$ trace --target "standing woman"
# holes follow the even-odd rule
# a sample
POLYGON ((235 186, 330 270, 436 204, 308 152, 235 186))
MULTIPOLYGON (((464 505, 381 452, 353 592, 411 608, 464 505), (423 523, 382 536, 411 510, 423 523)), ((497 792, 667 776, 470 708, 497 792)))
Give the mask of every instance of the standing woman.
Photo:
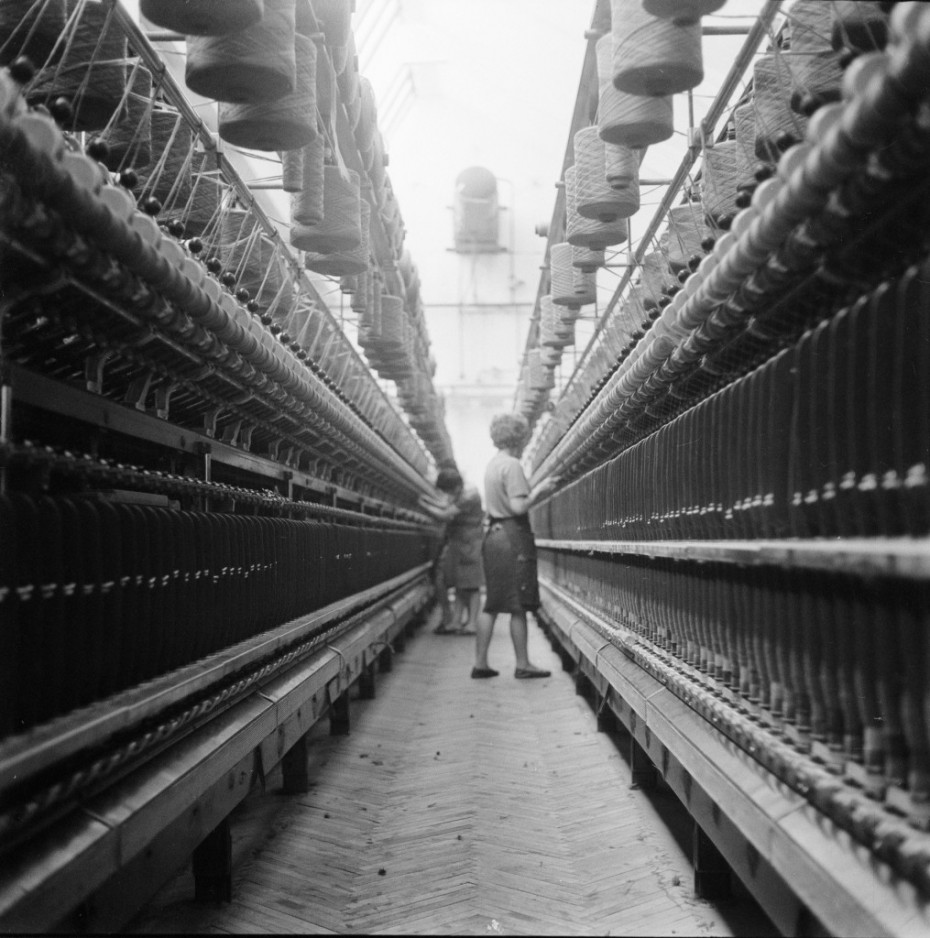
POLYGON ((504 414, 493 417, 490 428, 491 439, 498 451, 488 464, 485 474, 485 503, 489 524, 482 548, 482 560, 487 591, 485 607, 477 625, 476 660, 471 678, 495 677, 499 672, 489 667, 487 656, 497 614, 510 614, 510 630, 516 658, 515 677, 519 679, 548 677, 551 672, 535 667, 527 657, 527 611, 537 611, 539 604, 535 542, 529 521, 530 489, 519 459, 528 436, 528 424, 521 415, 504 414))

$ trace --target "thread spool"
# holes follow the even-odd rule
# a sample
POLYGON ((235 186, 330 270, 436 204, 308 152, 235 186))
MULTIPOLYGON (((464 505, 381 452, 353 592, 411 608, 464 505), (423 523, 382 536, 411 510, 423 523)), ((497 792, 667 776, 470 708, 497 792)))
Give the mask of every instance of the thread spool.
POLYGON ((219 106, 219 135, 228 142, 245 148, 265 151, 276 150, 292 150, 308 145, 318 134, 316 119, 315 79, 317 50, 314 41, 296 33, 293 38, 296 62, 296 86, 294 92, 260 104, 238 104, 221 102, 219 106))
POLYGON ((111 6, 98 0, 86 0, 82 7, 81 0, 68 0, 67 7, 68 44, 55 64, 41 74, 26 95, 29 105, 46 104, 60 96, 67 98, 72 105, 73 116, 66 129, 78 131, 97 131, 106 127, 123 102, 126 88, 127 69, 126 64, 127 48, 126 39, 111 11, 111 6))
POLYGON ((879 3, 868 0, 833 0, 834 19, 831 32, 831 43, 833 48, 837 50, 849 48, 861 51, 881 50, 885 48, 888 38, 888 20, 879 3))
POLYGON ((383 188, 387 159, 384 149, 383 138, 380 131, 376 128, 372 142, 372 148, 364 154, 367 158, 365 165, 374 191, 377 196, 383 188))
POLYGON ((642 6, 645 11, 653 16, 670 19, 679 24, 693 24, 698 22, 702 16, 710 14, 721 8, 727 0, 642 0, 642 6))
POLYGON ((316 106, 320 119, 325 126, 331 126, 333 119, 334 107, 337 96, 336 79, 329 56, 327 55, 321 34, 315 34, 313 38, 317 45, 316 68, 315 82, 316 86, 316 106))
POLYGON ((282 187, 283 191, 291 194, 300 192, 303 188, 304 183, 303 160, 304 148, 293 150, 279 152, 282 165, 282 187))
POLYGON ((137 62, 130 77, 124 101, 110 125, 100 135, 110 148, 104 163, 112 172, 127 167, 147 166, 152 160, 152 135, 151 122, 152 100, 152 79, 150 71, 137 62))
POLYGON ((140 197, 153 196, 159 200, 166 211, 186 204, 191 194, 191 165, 193 158, 193 133, 178 111, 166 108, 153 108, 150 115, 151 129, 151 152, 154 160, 146 167, 135 167, 140 181, 137 191, 140 197))
POLYGON ((572 245, 588 247, 599 251, 610 245, 621 243, 627 239, 628 227, 626 218, 607 223, 598 220, 585 218, 578 213, 577 202, 576 167, 572 166, 565 170, 566 240, 572 245))
POLYGON ((683 92, 697 86, 703 79, 701 40, 701 27, 699 22, 681 23, 657 17, 646 12, 638 0, 611 0, 613 47, 613 84, 620 91, 635 95, 662 96, 683 92))
POLYGON ((552 302, 558 305, 579 307, 595 301, 594 275, 572 267, 572 245, 567 242, 552 245, 550 252, 550 273, 552 302))
POLYGON ((218 35, 239 31, 255 25, 261 20, 264 10, 263 0, 140 0, 140 12, 148 20, 157 26, 189 36, 218 35))
POLYGON ((343 277, 360 274, 367 270, 370 247, 370 219, 371 209, 367 199, 360 198, 360 222, 361 240, 358 247, 350 251, 327 254, 306 253, 304 266, 320 274, 337 277, 343 277))
POLYGON ((792 77, 791 108, 799 112, 806 95, 816 95, 820 101, 837 101, 841 96, 842 71, 839 64, 839 53, 832 48, 833 13, 832 4, 812 3, 808 0, 796 0, 789 13, 790 49, 788 55, 792 77))
POLYGON ((296 87, 295 34, 294 0, 265 0, 263 17, 254 25, 230 34, 218 36, 189 36, 187 40, 187 59, 185 69, 185 83, 196 94, 219 101, 243 104, 275 101, 294 92, 296 87))
POLYGON ((331 47, 345 47, 349 43, 351 32, 351 17, 354 5, 353 0, 313 0, 312 7, 317 23, 325 36, 326 44, 331 47))
POLYGON ((599 136, 597 126, 579 130, 574 136, 576 209, 581 216, 607 223, 631 216, 638 210, 640 204, 638 187, 627 186, 615 189, 608 184, 606 174, 605 143, 599 136))
POLYGON ((639 170, 640 154, 626 146, 604 143, 605 169, 605 179, 611 188, 621 190, 627 188, 639 188, 639 170))
POLYGON ((737 177, 739 182, 749 182, 753 177, 754 169, 758 159, 755 151, 756 129, 755 109, 752 103, 746 103, 737 107, 733 113, 733 121, 735 130, 737 177))
POLYGON ((598 131, 601 139, 608 143, 639 149, 669 139, 673 132, 673 105, 671 96, 655 97, 631 95, 618 91, 612 83, 613 63, 613 36, 607 33, 596 44, 599 90, 598 119, 598 131))
MULTIPOLYGON (((337 86, 344 102, 351 101, 359 95, 359 73, 358 58, 354 38, 354 34, 350 32, 345 47, 346 60, 342 69, 337 70, 337 86)), ((327 42, 331 50, 335 48, 327 42)))
POLYGON ((323 137, 318 136, 300 151, 302 155, 303 183, 300 192, 291 196, 291 220, 299 225, 311 226, 318 225, 324 218, 324 194, 325 188, 324 165, 325 142, 323 137))
POLYGON ((701 242, 709 233, 704 223, 702 210, 700 205, 694 202, 673 208, 668 212, 668 264, 675 273, 688 268, 688 261, 693 255, 702 253, 701 242))
POLYGON ((370 290, 368 269, 356 276, 356 288, 351 300, 350 305, 353 310, 363 314, 367 313, 369 294, 370 290))
POLYGON ((379 337, 379 346, 383 351, 396 353, 404 350, 406 346, 406 333, 405 329, 406 317, 402 298, 386 293, 380 296, 380 309, 381 315, 379 337))
POLYGON ((717 143, 704 149, 702 197, 704 215, 711 219, 715 224, 721 216, 735 213, 737 209, 736 202, 739 179, 738 159, 739 145, 735 139, 717 143))
POLYGON ((789 97, 791 85, 791 73, 783 54, 775 56, 765 56, 755 61, 753 82, 755 119, 755 155, 760 159, 776 163, 781 153, 775 141, 783 134, 787 133, 799 140, 804 139, 807 119, 795 113, 789 106, 789 97))
POLYGON ((64 31, 66 19, 66 9, 64 0, 49 0, 43 3, 37 3, 32 0, 8 0, 0 5, 0 65, 7 65, 20 56, 27 56, 38 69, 50 63, 53 55, 59 56, 64 44, 55 49, 56 43, 64 31))
POLYGON ((373 89, 371 83, 366 77, 362 76, 359 81, 359 94, 361 103, 360 114, 354 133, 355 139, 359 150, 366 151, 372 146, 374 133, 377 125, 377 108, 373 89))
POLYGON ((296 225, 290 230, 291 243, 299 249, 314 253, 327 254, 353 250, 359 246, 361 241, 359 176, 355 171, 349 169, 344 177, 337 166, 324 166, 324 207, 322 220, 315 226, 296 225))

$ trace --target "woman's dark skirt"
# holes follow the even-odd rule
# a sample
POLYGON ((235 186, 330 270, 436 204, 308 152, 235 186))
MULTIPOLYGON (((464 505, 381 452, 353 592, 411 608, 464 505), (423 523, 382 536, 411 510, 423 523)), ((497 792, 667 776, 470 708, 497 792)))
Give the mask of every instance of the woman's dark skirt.
POLYGON ((535 542, 528 518, 524 516, 492 521, 482 544, 482 560, 487 591, 484 611, 491 614, 535 611, 540 606, 537 575, 537 566, 535 542))

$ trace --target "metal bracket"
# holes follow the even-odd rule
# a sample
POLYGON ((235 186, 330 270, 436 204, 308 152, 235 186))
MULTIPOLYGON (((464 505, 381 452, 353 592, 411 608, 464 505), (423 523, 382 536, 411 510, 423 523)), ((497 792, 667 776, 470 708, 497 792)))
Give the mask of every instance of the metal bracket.
POLYGON ((85 380, 87 390, 93 393, 102 394, 103 374, 106 363, 114 358, 116 353, 111 350, 104 350, 104 351, 89 355, 85 360, 85 380))
POLYGON ((146 411, 146 401, 153 378, 152 372, 147 372, 131 381, 124 395, 124 403, 131 406, 140 411, 146 411))
POLYGON ((231 422, 224 427, 221 437, 221 442, 231 445, 236 445, 240 430, 243 422, 241 418, 231 422))
POLYGON ((169 384, 157 387, 155 391, 155 400, 156 414, 159 418, 168 420, 169 414, 169 408, 171 395, 180 385, 176 383, 169 384))
POLYGON ((205 412, 203 418, 204 432, 206 436, 213 438, 216 436, 217 424, 219 416, 223 411, 224 407, 216 407, 205 412))

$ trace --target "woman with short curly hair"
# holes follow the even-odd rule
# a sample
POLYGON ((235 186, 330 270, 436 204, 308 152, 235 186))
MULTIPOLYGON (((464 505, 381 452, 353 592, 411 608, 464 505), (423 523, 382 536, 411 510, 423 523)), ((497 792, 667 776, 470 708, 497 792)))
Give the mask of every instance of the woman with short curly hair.
POLYGON ((482 547, 482 562, 487 590, 484 612, 477 623, 476 662, 471 674, 473 678, 495 677, 499 672, 489 667, 487 656, 496 616, 501 613, 510 613, 510 629, 516 657, 515 677, 520 679, 548 677, 551 672, 535 667, 528 659, 526 613, 539 607, 535 543, 529 521, 530 489, 519 459, 528 436, 528 423, 519 414, 502 414, 494 417, 490 426, 491 440, 499 450, 489 463, 485 473, 485 503, 489 524, 482 547))

